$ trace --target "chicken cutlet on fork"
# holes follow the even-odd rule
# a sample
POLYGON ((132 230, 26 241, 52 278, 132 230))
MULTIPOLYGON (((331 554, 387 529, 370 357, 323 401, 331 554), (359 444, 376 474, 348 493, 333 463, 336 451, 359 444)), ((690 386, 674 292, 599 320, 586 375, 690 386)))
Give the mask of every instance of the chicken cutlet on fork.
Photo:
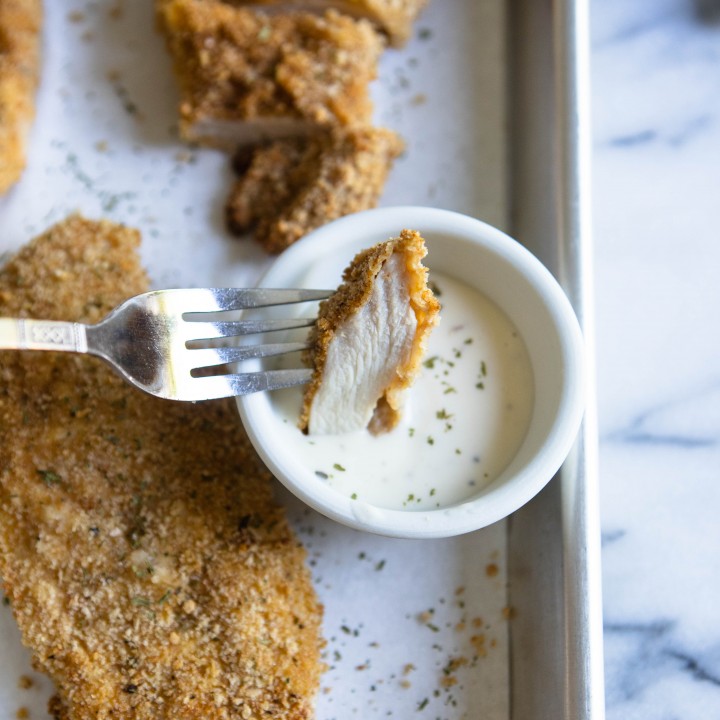
POLYGON ((427 253, 424 240, 418 232, 404 229, 398 237, 378 244, 359 253, 344 271, 342 284, 332 296, 320 304, 317 322, 310 332, 310 346, 306 358, 313 367, 313 376, 305 392, 299 426, 310 434, 335 434, 368 428, 374 435, 392 430, 400 420, 405 393, 417 376, 430 332, 439 320, 440 305, 427 284, 428 271, 421 262, 427 253))
MULTIPOLYGON (((270 477, 251 448, 230 401, 190 405, 161 401, 133 389, 95 359, 64 354, 1 352, 0 357, 0 576, 26 644, 32 649, 35 667, 50 674, 59 689, 51 709, 60 720, 124 718, 280 718, 295 720, 310 718, 320 675, 320 608, 304 563, 305 554, 272 497, 270 477)), ((147 289, 147 280, 137 261, 138 233, 121 226, 72 217, 28 245, 0 271, 0 315, 96 321, 122 300, 147 289)))

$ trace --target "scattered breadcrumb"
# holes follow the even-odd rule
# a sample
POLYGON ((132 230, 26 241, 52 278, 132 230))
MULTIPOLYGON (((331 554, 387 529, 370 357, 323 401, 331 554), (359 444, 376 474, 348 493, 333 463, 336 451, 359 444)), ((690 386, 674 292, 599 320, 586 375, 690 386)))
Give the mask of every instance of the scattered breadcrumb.
POLYGON ((304 12, 267 13, 257 10, 232 6, 218 0, 162 0, 157 7, 181 89, 180 132, 185 139, 223 146, 234 145, 263 138, 313 133, 320 127, 344 126, 368 123, 372 109, 367 85, 376 76, 378 59, 383 47, 381 38, 367 21, 354 19, 331 10, 321 15, 304 12))
POLYGON ((34 684, 33 679, 26 675, 21 675, 18 681, 18 688, 25 690, 30 689, 34 684))
POLYGON ((26 138, 35 113, 34 99, 39 75, 42 14, 42 0, 1 0, 0 5, 0 194, 8 190, 19 178, 26 164, 26 138))
POLYGON ((413 23, 426 5, 428 0, 244 0, 229 0, 234 4, 252 5, 269 7, 278 6, 285 8, 289 7, 308 8, 332 8, 354 17, 362 17, 366 18, 375 24, 384 32, 388 34, 391 44, 396 47, 403 45, 410 36, 413 23))
POLYGON ((234 165, 241 178, 234 184, 226 209, 228 225, 232 233, 241 234, 253 229, 255 238, 269 252, 278 253, 312 230, 330 221, 351 213, 374 207, 377 203, 394 160, 402 152, 403 144, 399 137, 390 130, 375 128, 358 128, 307 139, 281 140, 253 149, 240 149, 234 165))
MULTIPOLYGON (((305 554, 272 498, 271 478, 249 444, 231 402, 185 404, 159 400, 134 389, 96 359, 65 354, 5 352, 0 355, 0 575, 24 641, 33 651, 34 667, 51 675, 59 691, 50 708, 58 720, 274 718, 308 720, 321 671, 319 626, 321 613, 305 564, 305 554)), ((119 225, 75 217, 56 226, 24 248, 0 272, 0 315, 96 322, 126 297, 147 290, 147 279, 138 262, 139 233, 119 225)))

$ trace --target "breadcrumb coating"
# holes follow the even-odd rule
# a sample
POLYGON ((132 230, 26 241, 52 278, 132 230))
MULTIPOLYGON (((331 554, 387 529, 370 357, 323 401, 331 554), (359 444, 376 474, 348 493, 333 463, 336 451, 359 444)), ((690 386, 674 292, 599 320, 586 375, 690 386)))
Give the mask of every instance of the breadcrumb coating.
POLYGON ((35 112, 34 99, 38 81, 40 58, 40 35, 42 20, 42 0, 1 0, 0 5, 0 193, 7 191, 19 178, 26 164, 26 137, 35 112))
POLYGON ((330 221, 351 213, 374 207, 377 203, 394 161, 402 152, 404 145, 400 137, 390 130, 367 127, 347 130, 313 138, 278 141, 255 149, 247 157, 247 151, 241 150, 242 162, 236 161, 236 168, 241 176, 232 189, 226 208, 229 229, 237 235, 253 229, 255 238, 268 252, 278 253, 312 230, 330 221))
POLYGON ((315 369, 311 381, 305 391, 299 426, 304 431, 308 430, 313 401, 324 379, 329 348, 346 321, 366 303, 372 292, 374 283, 386 261, 396 252, 404 255, 404 266, 408 276, 410 303, 417 322, 417 328, 410 352, 395 369, 394 379, 379 399, 368 428, 374 435, 391 430, 400 421, 403 393, 414 381, 420 369, 429 334, 439 320, 440 305, 427 284, 428 271, 421 263, 427 252, 423 238, 417 231, 403 229, 399 236, 365 250, 358 254, 344 271, 342 284, 331 297, 320 304, 317 322, 312 328, 309 339, 311 346, 305 356, 305 361, 315 369))
POLYGON ((267 8, 300 8, 307 11, 314 10, 319 11, 331 8, 348 15, 368 19, 389 36, 390 43, 396 47, 402 46, 410 36, 413 23, 427 4, 427 0, 225 0, 235 5, 260 6, 267 8))
MULTIPOLYGON (((51 675, 59 690, 50 710, 61 720, 236 718, 310 719, 321 670, 319 626, 322 614, 304 562, 306 556, 272 497, 271 478, 248 443, 231 401, 192 405, 159 400, 133 389, 97 359, 58 353, 26 353, 0 352, 0 576, 26 644, 32 649, 35 667, 51 675)), ((95 322, 124 299, 147 289, 147 279, 138 262, 139 233, 119 225, 89 221, 76 216, 54 227, 27 246, 0 271, 0 315, 95 322)))
POLYGON ((378 59, 383 47, 383 41, 369 22, 350 18, 331 10, 321 15, 301 12, 270 13, 232 6, 216 0, 164 0, 158 9, 181 89, 180 130, 184 138, 222 145, 253 137, 253 133, 271 133, 274 122, 283 134, 313 133, 317 128, 361 124, 369 120, 372 108, 367 85, 376 76, 378 59))

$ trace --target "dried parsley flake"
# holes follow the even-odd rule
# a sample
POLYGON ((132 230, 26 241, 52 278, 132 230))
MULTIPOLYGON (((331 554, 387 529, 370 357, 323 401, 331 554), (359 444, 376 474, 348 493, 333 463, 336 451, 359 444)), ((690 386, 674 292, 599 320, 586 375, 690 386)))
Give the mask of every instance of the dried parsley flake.
POLYGON ((52 487, 60 483, 62 479, 59 474, 51 470, 46 470, 38 469, 37 472, 46 486, 52 487))

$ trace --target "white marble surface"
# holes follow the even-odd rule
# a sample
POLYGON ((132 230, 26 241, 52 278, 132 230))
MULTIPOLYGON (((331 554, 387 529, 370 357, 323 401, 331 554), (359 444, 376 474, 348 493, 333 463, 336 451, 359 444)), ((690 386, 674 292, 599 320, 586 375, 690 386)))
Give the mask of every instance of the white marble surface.
POLYGON ((720 524, 717 519, 720 502, 720 233, 718 221, 720 174, 720 3, 678 0, 592 0, 592 29, 594 152, 594 211, 598 344, 607 715, 610 720, 720 718, 720 524))

